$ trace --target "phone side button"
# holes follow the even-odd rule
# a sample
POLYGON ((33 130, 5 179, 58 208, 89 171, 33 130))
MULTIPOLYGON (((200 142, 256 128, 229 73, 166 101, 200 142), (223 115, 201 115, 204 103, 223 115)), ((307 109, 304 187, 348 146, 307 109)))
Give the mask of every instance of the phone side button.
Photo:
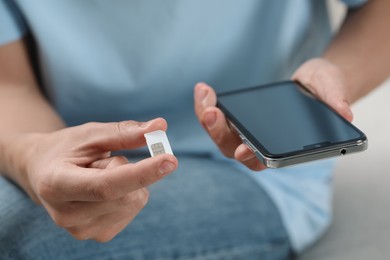
POLYGON ((256 151, 256 150, 253 146, 248 140, 244 138, 243 141, 251 150, 251 151, 255 153, 256 151))

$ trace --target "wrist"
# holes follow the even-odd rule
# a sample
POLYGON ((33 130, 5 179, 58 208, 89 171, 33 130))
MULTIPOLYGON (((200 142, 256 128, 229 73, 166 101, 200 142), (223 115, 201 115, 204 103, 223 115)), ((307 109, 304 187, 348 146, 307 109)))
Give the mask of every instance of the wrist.
POLYGON ((26 134, 14 134, 3 137, 0 144, 1 148, 1 169, 0 169, 4 176, 11 180, 24 190, 37 204, 39 201, 33 190, 31 186, 29 175, 31 166, 30 165, 31 158, 37 153, 36 148, 35 150, 36 145, 43 134, 30 133, 26 134))

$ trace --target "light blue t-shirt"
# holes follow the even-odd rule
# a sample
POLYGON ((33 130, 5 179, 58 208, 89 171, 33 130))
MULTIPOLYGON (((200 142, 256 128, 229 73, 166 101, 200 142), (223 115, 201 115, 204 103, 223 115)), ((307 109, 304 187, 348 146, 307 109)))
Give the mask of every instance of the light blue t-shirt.
MULTIPOLYGON (((306 59, 320 54, 331 37, 325 1, 297 0, 293 1, 277 0, 141 0, 123 1, 89 0, 58 0, 0 0, 0 44, 5 44, 21 37, 28 32, 32 34, 37 44, 42 82, 47 94, 53 105, 69 125, 75 125, 90 121, 114 121, 130 119, 143 121, 160 116, 166 118, 169 124, 168 134, 175 153, 205 153, 216 152, 216 148, 197 121, 193 109, 193 87, 196 82, 205 81, 220 91, 286 79, 306 59)), ((248 174, 267 190, 280 212, 294 249, 299 252, 309 245, 325 231, 331 220, 331 171, 334 163, 328 160, 283 169, 269 170, 255 174, 248 170, 248 174)), ((354 7, 364 1, 344 1, 354 7)), ((232 167, 244 168, 235 162, 232 167)))

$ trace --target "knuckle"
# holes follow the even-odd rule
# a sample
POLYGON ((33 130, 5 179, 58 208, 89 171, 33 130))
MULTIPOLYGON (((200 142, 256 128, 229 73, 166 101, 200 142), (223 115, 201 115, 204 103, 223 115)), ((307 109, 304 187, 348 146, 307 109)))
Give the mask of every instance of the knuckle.
POLYGON ((131 205, 133 201, 131 194, 130 192, 130 194, 126 194, 126 195, 121 197, 118 199, 117 200, 117 201, 120 206, 124 206, 131 205))
POLYGON ((124 156, 118 155, 119 156, 115 156, 113 160, 115 160, 115 163, 119 164, 128 163, 128 159, 124 156))
POLYGON ((111 233, 107 234, 99 235, 93 238, 93 240, 95 240, 97 242, 101 243, 105 243, 110 241, 117 235, 116 233, 114 234, 111 233))
POLYGON ((120 135, 125 135, 127 131, 128 133, 128 128, 134 125, 134 122, 130 121, 122 121, 114 123, 115 128, 116 132, 120 135))
MULTIPOLYGON (((126 136, 126 132, 128 132, 129 127, 132 123, 128 121, 120 121, 122 122, 118 122, 114 123, 114 133, 115 131, 117 135, 121 137, 125 137, 126 136)), ((118 141, 121 147, 126 147, 126 141, 125 143, 126 138, 119 138, 118 141)))
POLYGON ((86 228, 80 227, 82 228, 67 228, 67 230, 75 239, 80 240, 86 240, 90 238, 90 233, 88 229, 86 228))
POLYGON ((87 238, 88 236, 86 234, 79 232, 75 233, 71 233, 72 236, 77 240, 86 240, 89 238, 87 238))
POLYGON ((100 123, 94 122, 88 122, 83 124, 82 123, 81 127, 86 128, 94 128, 98 125, 100 125, 100 123))
POLYGON ((36 188, 36 192, 38 196, 43 198, 44 199, 52 199, 56 197, 58 190, 56 187, 57 187, 57 184, 51 179, 53 178, 45 178, 45 179, 37 183, 36 188))
POLYGON ((96 129, 100 129, 103 125, 102 123, 94 122, 88 122, 81 125, 82 132, 81 133, 83 137, 94 136, 95 132, 96 134, 96 129))
POLYGON ((128 164, 129 162, 129 160, 124 156, 114 156, 107 159, 110 161, 106 164, 105 168, 110 168, 115 167, 121 165, 128 164))
POLYGON ((133 203, 132 203, 134 208, 138 210, 140 210, 144 208, 148 202, 149 198, 149 191, 146 189, 140 189, 142 190, 137 190, 134 195, 133 203))
POLYGON ((53 189, 48 185, 44 182, 40 182, 42 183, 38 183, 36 188, 36 192, 39 197, 46 198, 50 198, 53 192, 53 189))
POLYGON ((149 177, 146 176, 146 173, 145 175, 141 175, 138 179, 139 188, 140 187, 147 187, 145 186, 149 185, 150 182, 149 177))
POLYGON ((91 197, 99 201, 103 200, 104 201, 108 200, 113 200, 117 198, 118 196, 117 194, 106 181, 104 181, 100 180, 100 182, 96 182, 96 184, 91 186, 90 191, 91 197))
POLYGON ((146 189, 142 189, 140 193, 142 195, 140 195, 143 206, 144 206, 148 203, 149 197, 149 191, 146 189))
POLYGON ((56 225, 63 228, 70 227, 76 225, 79 221, 78 215, 80 215, 79 212, 80 212, 75 203, 69 202, 71 203, 66 203, 60 207, 56 208, 55 210, 51 210, 50 215, 56 225))
POLYGON ((137 204, 141 205, 141 207, 143 207, 147 204, 149 196, 149 191, 145 188, 144 188, 133 192, 129 193, 122 197, 118 199, 118 204, 124 206, 134 205, 137 204))
POLYGON ((65 228, 67 226, 61 215, 57 213, 53 213, 52 212, 51 217, 54 223, 58 226, 62 228, 65 228))
POLYGON ((56 212, 51 214, 51 217, 54 223, 58 226, 62 228, 66 228, 72 225, 72 219, 70 215, 67 215, 60 212, 56 212))

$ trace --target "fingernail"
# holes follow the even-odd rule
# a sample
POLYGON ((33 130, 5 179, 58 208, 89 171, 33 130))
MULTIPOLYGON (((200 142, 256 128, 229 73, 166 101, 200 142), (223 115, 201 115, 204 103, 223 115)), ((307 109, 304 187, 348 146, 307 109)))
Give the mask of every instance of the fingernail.
POLYGON ((207 95, 207 90, 205 88, 201 88, 197 91, 196 96, 198 100, 199 101, 203 101, 207 95))
POLYGON ((217 119, 216 113, 214 112, 209 112, 207 113, 206 113, 204 117, 204 121, 207 127, 207 128, 211 129, 215 126, 217 119))
POLYGON ((352 121, 353 119, 353 113, 351 109, 348 109, 347 112, 347 116, 348 120, 352 121))
POLYGON ((159 169, 160 174, 165 175, 163 174, 167 174, 171 172, 175 169, 175 165, 172 162, 168 161, 163 161, 160 166, 159 169))
POLYGON ((344 102, 345 110, 345 115, 347 119, 347 120, 352 121, 353 117, 353 113, 348 102, 344 102))

